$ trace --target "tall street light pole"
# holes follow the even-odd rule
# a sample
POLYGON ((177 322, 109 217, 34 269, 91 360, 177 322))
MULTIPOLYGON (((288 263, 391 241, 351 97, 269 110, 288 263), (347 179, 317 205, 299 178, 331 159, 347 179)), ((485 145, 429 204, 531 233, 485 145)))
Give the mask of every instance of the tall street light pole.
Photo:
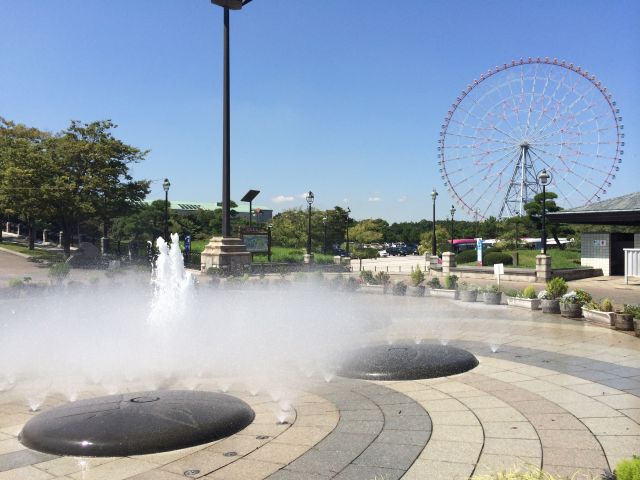
POLYGON ((454 242, 454 237, 455 239, 454 232, 454 215, 456 210, 454 206, 452 205, 450 210, 451 216, 451 251, 455 253, 454 242))
POLYGON ((542 251, 543 255, 546 255, 546 249, 547 245, 546 238, 547 238, 546 231, 546 186, 550 183, 552 178, 550 174, 544 168, 537 176, 538 181, 540 185, 542 185, 543 198, 542 201, 542 236, 541 240, 542 246, 542 251))
POLYGON ((164 227, 164 233, 163 237, 166 243, 169 241, 168 222, 168 194, 170 187, 170 182, 166 177, 163 182, 163 188, 165 192, 165 204, 164 227))
POLYGON ((327 218, 325 215, 322 220, 323 222, 323 254, 326 254, 327 250, 327 218))
POLYGON ((230 192, 230 66, 229 43, 229 9, 235 10, 239 10, 252 0, 211 0, 211 3, 220 6, 224 8, 224 59, 223 63, 224 67, 223 78, 223 166, 222 179, 223 183, 222 188, 222 237, 231 237, 230 192))
POLYGON ((431 197, 433 201, 432 222, 432 245, 431 252, 432 256, 437 256, 436 228, 436 199, 438 194, 434 187, 431 193, 431 197))
POLYGON ((314 195, 312 191, 309 191, 306 197, 306 200, 308 204, 308 221, 307 244, 307 255, 311 254, 311 207, 314 201, 314 195))
POLYGON ((349 235, 349 215, 351 211, 349 207, 347 207, 346 212, 347 215, 346 220, 346 250, 347 256, 350 256, 349 235))

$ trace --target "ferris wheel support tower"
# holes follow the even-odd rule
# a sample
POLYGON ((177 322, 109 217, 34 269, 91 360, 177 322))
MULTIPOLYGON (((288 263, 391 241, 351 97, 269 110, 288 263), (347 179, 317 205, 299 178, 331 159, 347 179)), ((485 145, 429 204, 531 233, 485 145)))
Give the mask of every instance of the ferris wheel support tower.
POLYGON ((520 151, 509 186, 500 210, 498 218, 501 219, 505 216, 523 215, 524 211, 524 205, 534 199, 535 195, 539 193, 539 186, 537 180, 537 175, 529 151, 530 147, 529 143, 525 141, 520 146, 520 151))

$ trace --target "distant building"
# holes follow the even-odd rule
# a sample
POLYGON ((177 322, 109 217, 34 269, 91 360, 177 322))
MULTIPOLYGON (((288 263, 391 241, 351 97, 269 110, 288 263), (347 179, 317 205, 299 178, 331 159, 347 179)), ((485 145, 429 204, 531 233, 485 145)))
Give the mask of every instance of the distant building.
POLYGON ((595 225, 591 232, 583 233, 581 241, 581 265, 602 269, 604 275, 623 275, 625 271, 625 249, 640 249, 640 192, 638 192, 575 208, 547 214, 547 218, 554 223, 585 224, 595 225), (597 225, 624 226, 634 227, 634 233, 616 232, 610 233, 598 229, 597 225))
MULTIPOLYGON (((212 211, 221 209, 221 203, 214 203, 187 201, 174 200, 170 200, 170 210, 174 213, 181 215, 195 214, 198 210, 205 210, 212 211)), ((272 209, 258 205, 252 205, 253 213, 252 222, 262 223, 270 222, 273 215, 272 209)), ((237 217, 242 218, 249 219, 249 204, 241 204, 232 209, 237 213, 237 217)), ((150 200, 145 203, 151 203, 150 200)))

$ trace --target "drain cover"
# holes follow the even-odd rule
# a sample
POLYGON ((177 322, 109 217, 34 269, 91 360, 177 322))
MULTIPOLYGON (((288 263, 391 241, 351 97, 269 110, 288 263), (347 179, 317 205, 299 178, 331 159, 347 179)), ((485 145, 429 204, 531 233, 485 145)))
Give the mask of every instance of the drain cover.
POLYGON ((217 440, 233 434, 243 429, 253 421, 255 414, 248 404, 237 398, 223 393, 187 391, 153 391, 108 396, 74 402, 41 413, 27 422, 19 436, 20 441, 28 448, 57 455, 80 456, 124 456, 154 453, 189 447, 217 440))
POLYGON ((474 355, 467 351, 456 347, 431 344, 404 344, 400 345, 377 345, 365 347, 354 351, 347 354, 338 371, 339 375, 344 377, 373 380, 414 380, 447 376, 465 372, 477 366, 479 362, 474 355))

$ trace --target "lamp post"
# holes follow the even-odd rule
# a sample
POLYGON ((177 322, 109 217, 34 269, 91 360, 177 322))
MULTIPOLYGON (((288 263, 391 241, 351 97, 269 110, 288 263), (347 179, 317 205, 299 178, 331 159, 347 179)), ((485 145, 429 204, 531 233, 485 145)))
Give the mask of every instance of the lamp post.
POLYGON ((325 215, 322 220, 323 224, 323 254, 326 254, 327 238, 327 218, 325 215))
POLYGON ((451 216, 451 251, 455 253, 454 244, 454 215, 456 210, 454 206, 455 205, 452 205, 450 210, 451 216))
POLYGON ((269 223, 267 226, 268 234, 268 262, 271 262, 271 258, 272 254, 271 250, 272 244, 272 232, 273 224, 269 223))
POLYGON ((348 229, 349 223, 349 215, 351 211, 349 207, 347 207, 346 212, 347 215, 346 220, 346 252, 348 257, 350 257, 349 234, 349 227, 348 229))
POLYGON ((306 197, 306 200, 308 204, 308 230, 307 235, 307 254, 310 255, 311 253, 311 207, 314 201, 314 195, 312 191, 309 191, 306 197))
POLYGON ((229 9, 235 10, 239 10, 252 0, 211 0, 211 3, 220 6, 224 8, 224 28, 223 93, 223 166, 222 179, 223 183, 222 188, 222 237, 231 237, 230 192, 230 66, 229 43, 229 9))
POLYGON ((436 228, 436 197, 438 196, 438 192, 434 188, 431 193, 432 202, 433 206, 432 215, 432 245, 431 252, 432 256, 437 256, 436 228))
POLYGON ((164 227, 164 235, 163 237, 166 243, 169 241, 168 224, 168 193, 170 188, 170 184, 169 179, 165 178, 162 185, 165 192, 165 204, 164 227))
POLYGON ((479 222, 480 212, 479 208, 476 208, 475 211, 475 224, 476 222, 475 229, 475 237, 478 238, 479 226, 479 222))
POLYGON ((544 168, 537 176, 538 181, 542 188, 543 197, 542 202, 542 236, 541 240, 542 246, 542 251, 543 255, 546 255, 546 190, 546 186, 551 183, 552 178, 550 174, 544 168))

